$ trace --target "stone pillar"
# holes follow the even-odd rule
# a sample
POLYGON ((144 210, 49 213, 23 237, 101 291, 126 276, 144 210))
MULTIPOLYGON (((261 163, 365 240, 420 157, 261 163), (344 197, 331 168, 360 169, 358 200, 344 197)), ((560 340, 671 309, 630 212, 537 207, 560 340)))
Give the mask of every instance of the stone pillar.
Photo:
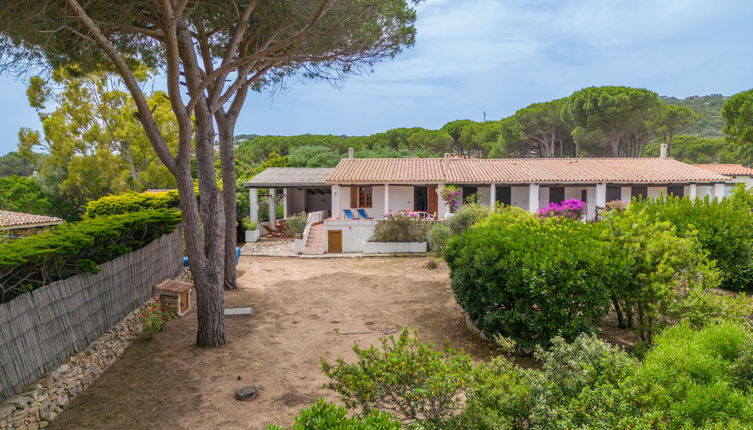
POLYGON ((691 200, 695 200, 697 197, 697 186, 695 183, 691 183, 690 185, 689 183, 689 191, 688 196, 690 199, 691 200))
POLYGON ((539 207, 539 184, 531 183, 529 186, 528 208, 529 212, 534 213, 538 211, 539 207))
POLYGON ((384 187, 384 211, 383 211, 385 215, 389 213, 390 208, 389 201, 389 184, 385 184, 384 187))
POLYGON ((331 185, 331 216, 334 218, 340 218, 341 214, 340 199, 341 187, 338 185, 331 185))
POLYGON ((489 203, 492 209, 494 209, 496 204, 496 185, 497 184, 494 183, 490 184, 489 203))
POLYGON ((605 183, 596 183, 596 190, 595 203, 597 207, 605 207, 606 203, 606 195, 607 187, 605 183))
POLYGON ((273 230, 276 230, 276 188, 269 188, 269 218, 270 224, 273 230))
POLYGON ((251 221, 256 222, 259 220, 258 213, 259 209, 258 200, 258 188, 249 188, 250 206, 250 214, 249 214, 251 221))
POLYGON ((725 196, 725 184, 723 183, 716 183, 718 184, 713 184, 713 196, 717 201, 721 201, 725 196))
MULTIPOLYGON (((288 189, 287 188, 283 188, 283 217, 284 219, 288 217, 288 192, 287 194, 288 189)), ((305 193, 304 196, 305 198, 305 193)))

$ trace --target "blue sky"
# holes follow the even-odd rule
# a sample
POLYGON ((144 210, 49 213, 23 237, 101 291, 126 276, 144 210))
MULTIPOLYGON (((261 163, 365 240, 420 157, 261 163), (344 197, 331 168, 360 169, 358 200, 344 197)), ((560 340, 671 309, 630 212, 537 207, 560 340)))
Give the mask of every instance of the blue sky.
MULTIPOLYGON (((436 128, 453 119, 482 120, 485 110, 489 119, 500 119, 529 104, 566 96, 578 89, 593 85, 624 85, 647 88, 664 95, 680 97, 718 93, 729 95, 753 87, 753 0, 729 0, 427 0, 419 6, 416 44, 395 59, 376 66, 372 74, 353 77, 338 89, 321 82, 291 83, 285 92, 256 94, 249 98, 237 127, 237 133, 290 135, 308 133, 360 135, 383 131, 391 128, 417 126, 436 128)), ((17 132, 20 127, 40 128, 36 113, 27 105, 24 81, 0 76, 0 154, 13 150, 17 144, 17 132)))

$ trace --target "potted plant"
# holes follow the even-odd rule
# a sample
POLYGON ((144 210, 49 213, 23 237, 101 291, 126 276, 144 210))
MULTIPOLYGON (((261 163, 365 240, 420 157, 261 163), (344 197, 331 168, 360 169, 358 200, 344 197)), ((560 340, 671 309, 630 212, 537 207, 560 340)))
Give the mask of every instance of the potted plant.
POLYGON ((243 225, 245 229, 245 242, 255 242, 259 240, 260 236, 260 231, 257 223, 251 220, 250 217, 245 217, 243 220, 243 225))

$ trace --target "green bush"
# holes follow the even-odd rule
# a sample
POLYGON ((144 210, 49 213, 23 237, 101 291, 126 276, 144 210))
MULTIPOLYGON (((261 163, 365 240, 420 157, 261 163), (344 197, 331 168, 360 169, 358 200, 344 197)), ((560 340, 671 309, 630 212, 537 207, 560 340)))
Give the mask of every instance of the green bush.
POLYGON ((727 423, 736 425, 730 428, 751 428, 753 424, 753 393, 750 389, 751 365, 751 345, 753 341, 753 334, 742 325, 730 323, 709 326, 701 330, 695 330, 687 324, 679 325, 668 329, 657 337, 655 345, 648 353, 635 375, 624 382, 627 389, 641 410, 654 410, 671 429, 702 428, 728 428, 718 426, 727 423))
POLYGON ((372 242, 426 242, 427 232, 433 225, 433 223, 409 216, 398 214, 389 219, 386 219, 378 223, 370 240, 372 242))
POLYGON ((431 227, 427 233, 427 239, 429 250, 441 254, 443 253, 449 239, 452 235, 452 232, 445 222, 437 222, 431 227))
POLYGON ((297 238, 301 238, 305 229, 307 223, 308 215, 304 212, 294 215, 286 217, 286 224, 285 233, 289 236, 297 238))
POLYGON ((605 244, 594 235, 590 225, 573 220, 553 218, 541 219, 506 210, 491 217, 460 235, 451 239, 444 254, 451 272, 452 285, 457 301, 479 328, 490 338, 497 334, 511 338, 523 347, 547 344, 551 338, 559 335, 570 341, 581 333, 590 331, 607 313, 610 300, 609 276, 605 272, 605 244))
POLYGON ((388 411, 401 421, 425 429, 444 429, 461 409, 463 397, 472 382, 473 360, 465 353, 451 348, 447 345, 441 350, 434 349, 432 345, 422 343, 405 329, 397 339, 392 336, 382 340, 381 348, 362 349, 356 344, 353 349, 359 361, 350 365, 339 357, 335 365, 322 360, 323 371, 331 380, 324 386, 339 394, 344 404, 362 417, 368 416, 374 409, 388 411))
POLYGON ((709 254, 709 258, 715 260, 721 272, 721 288, 737 291, 753 289, 753 217, 745 203, 748 199, 740 197, 725 199, 720 202, 708 197, 704 200, 692 201, 688 198, 649 199, 633 202, 628 212, 644 211, 652 219, 658 221, 669 221, 675 226, 677 235, 685 237, 695 237, 701 245, 709 254))
POLYGON ((147 209, 168 209, 177 208, 180 202, 177 190, 160 192, 146 192, 142 193, 128 192, 122 194, 106 196, 96 200, 90 201, 85 207, 85 217, 91 218, 106 215, 111 215, 122 214, 141 211, 147 209))
POLYGON ((253 231, 258 229, 258 225, 256 222, 252 221, 250 217, 246 216, 242 221, 243 226, 245 230, 249 231, 253 231))
POLYGON ((448 218, 445 222, 454 235, 458 235, 488 216, 490 215, 491 209, 489 206, 477 203, 468 203, 448 218))
POLYGON ((181 221, 181 216, 177 211, 163 209, 142 211, 121 215, 112 215, 89 219, 74 223, 63 223, 53 231, 0 244, 0 303, 9 301, 16 296, 55 281, 67 278, 81 272, 98 273, 98 265, 142 247, 163 235, 172 232, 181 221))
MULTIPOLYGON (((306 409, 302 410, 296 418, 292 430, 400 430, 402 427, 400 423, 392 418, 389 414, 375 410, 361 418, 359 417, 347 417, 348 412, 346 408, 330 403, 325 402, 324 398, 319 398, 316 404, 306 409)), ((267 430, 282 430, 282 426, 268 426, 267 430)))

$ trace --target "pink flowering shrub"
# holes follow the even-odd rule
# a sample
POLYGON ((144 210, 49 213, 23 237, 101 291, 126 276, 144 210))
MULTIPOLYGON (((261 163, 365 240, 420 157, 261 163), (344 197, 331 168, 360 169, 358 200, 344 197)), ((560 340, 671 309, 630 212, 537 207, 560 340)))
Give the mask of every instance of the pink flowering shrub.
POLYGON ((538 210, 538 215, 544 217, 556 217, 554 216, 578 219, 584 215, 585 207, 585 202, 578 199, 570 199, 558 203, 554 202, 551 203, 547 206, 538 210))
POLYGON ((442 190, 441 194, 442 200, 449 205, 450 211, 452 214, 456 211, 459 205, 461 197, 461 190, 459 186, 453 185, 448 185, 442 190))

